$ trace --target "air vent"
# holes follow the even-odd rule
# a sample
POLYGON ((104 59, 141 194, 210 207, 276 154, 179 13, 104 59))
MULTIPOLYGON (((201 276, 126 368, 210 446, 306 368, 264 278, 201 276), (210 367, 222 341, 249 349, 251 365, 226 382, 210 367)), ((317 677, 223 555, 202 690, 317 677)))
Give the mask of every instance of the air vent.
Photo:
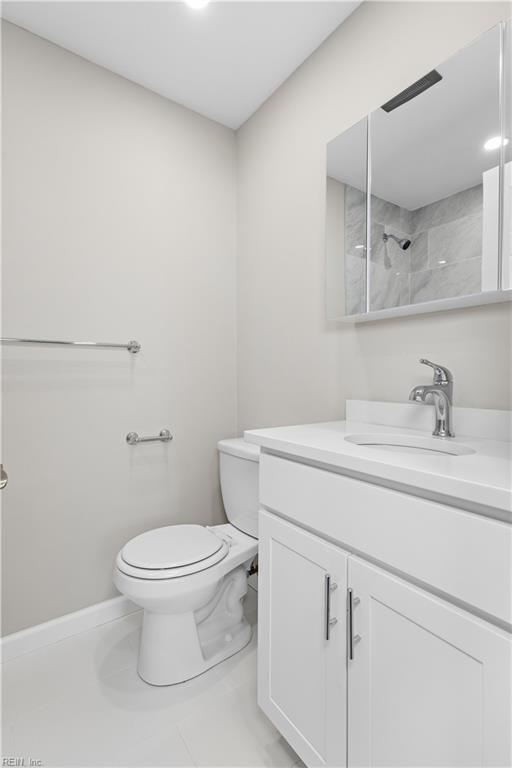
POLYGON ((437 70, 433 70, 384 104, 381 108, 388 113, 412 99, 442 80, 441 74, 437 70))

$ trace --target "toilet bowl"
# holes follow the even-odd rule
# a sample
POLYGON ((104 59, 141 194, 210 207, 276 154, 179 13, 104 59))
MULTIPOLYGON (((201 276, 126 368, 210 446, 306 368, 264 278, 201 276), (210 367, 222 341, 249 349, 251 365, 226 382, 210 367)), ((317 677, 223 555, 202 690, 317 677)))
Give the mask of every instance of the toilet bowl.
POLYGON ((152 685, 171 685, 193 678, 242 649, 251 640, 251 627, 243 615, 243 600, 247 590, 247 573, 257 551, 258 475, 259 448, 237 439, 220 441, 218 445, 222 496, 229 523, 210 527, 198 525, 176 525, 150 530, 129 541, 118 554, 114 571, 114 582, 117 589, 144 610, 138 665, 139 676, 152 685))

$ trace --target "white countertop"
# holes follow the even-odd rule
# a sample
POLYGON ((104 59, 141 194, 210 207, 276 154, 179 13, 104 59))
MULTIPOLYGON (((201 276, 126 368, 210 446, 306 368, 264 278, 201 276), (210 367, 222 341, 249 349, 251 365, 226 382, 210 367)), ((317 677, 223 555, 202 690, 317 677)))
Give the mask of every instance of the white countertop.
POLYGON ((362 446, 346 441, 345 437, 352 434, 385 434, 431 436, 430 432, 398 426, 394 427, 381 423, 373 424, 362 421, 339 421, 282 427, 245 431, 245 441, 259 445, 264 450, 281 453, 299 460, 317 463, 345 472, 365 475, 376 482, 391 483, 402 487, 405 492, 431 495, 442 501, 485 514, 497 511, 502 519, 512 520, 512 487, 511 442, 459 435, 452 441, 471 448, 476 452, 470 455, 451 456, 442 454, 428 455, 384 451, 374 446, 362 446))

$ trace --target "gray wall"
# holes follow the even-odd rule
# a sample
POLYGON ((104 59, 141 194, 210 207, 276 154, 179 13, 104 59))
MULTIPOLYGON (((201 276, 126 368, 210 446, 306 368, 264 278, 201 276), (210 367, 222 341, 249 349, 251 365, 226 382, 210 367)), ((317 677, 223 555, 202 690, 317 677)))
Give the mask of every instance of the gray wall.
POLYGON ((421 355, 444 363, 455 371, 455 403, 464 406, 509 408, 510 368, 509 307, 501 305, 365 324, 354 327, 326 323, 325 317, 324 252, 326 143, 510 13, 509 3, 365 2, 270 98, 238 132, 238 312, 239 428, 342 418, 346 397, 402 401, 413 385, 429 379, 428 372, 416 362, 421 355))
POLYGON ((11 632, 114 596, 111 575, 115 555, 127 539, 151 527, 180 522, 214 523, 224 520, 217 479, 216 440, 236 434, 235 306, 235 146, 234 133, 7 23, 3 33, 3 335, 142 342, 142 352, 134 357, 123 351, 4 348, 3 457, 11 480, 2 495, 4 632, 11 632), (173 443, 130 447, 124 442, 126 432, 155 433, 168 426, 176 436, 173 443))

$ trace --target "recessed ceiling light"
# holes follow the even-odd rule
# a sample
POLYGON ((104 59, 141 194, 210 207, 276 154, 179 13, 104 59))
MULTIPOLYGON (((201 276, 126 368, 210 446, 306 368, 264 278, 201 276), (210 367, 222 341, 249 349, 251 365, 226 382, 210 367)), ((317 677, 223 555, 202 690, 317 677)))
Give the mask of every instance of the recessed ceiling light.
POLYGON ((203 9, 204 8, 209 4, 210 0, 185 0, 185 3, 191 8, 195 10, 203 9))
POLYGON ((502 142, 501 136, 496 136, 487 140, 484 145, 484 150, 490 151, 498 149, 502 146, 506 146, 509 142, 509 138, 504 138, 502 142))

